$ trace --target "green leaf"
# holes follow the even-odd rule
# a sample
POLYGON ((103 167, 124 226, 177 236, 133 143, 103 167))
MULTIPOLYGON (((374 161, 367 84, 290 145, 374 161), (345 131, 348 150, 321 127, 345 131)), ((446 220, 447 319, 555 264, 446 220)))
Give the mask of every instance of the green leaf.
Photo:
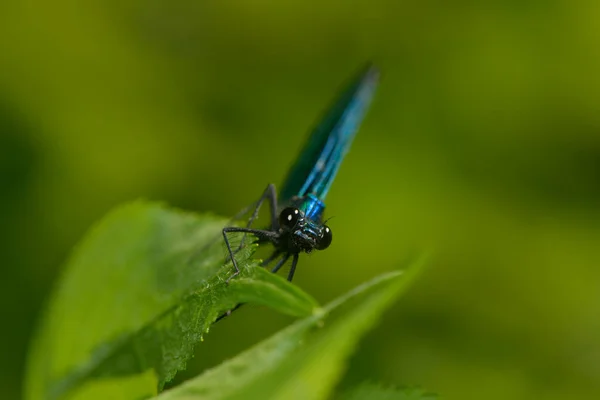
POLYGON ((156 400, 229 399, 326 399, 344 370, 347 357, 351 354, 360 337, 373 326, 381 314, 404 290, 420 270, 422 259, 406 271, 385 274, 359 287, 325 307, 321 313, 306 317, 238 356, 173 389, 163 392, 156 400))
POLYGON ((247 246, 236 255, 242 272, 226 284, 233 271, 232 264, 223 265, 226 253, 222 241, 221 230, 227 220, 209 215, 200 216, 171 209, 158 204, 139 201, 116 209, 100 221, 75 249, 51 298, 47 311, 35 337, 29 356, 25 390, 27 399, 136 399, 153 396, 180 370, 184 368, 195 347, 218 315, 241 302, 261 303, 293 316, 309 316, 317 307, 316 302, 294 285, 258 266, 258 261, 248 260, 256 248, 254 244, 247 246))
POLYGON ((406 388, 400 389, 382 386, 377 384, 369 383, 364 383, 350 390, 337 398, 340 400, 434 400, 439 399, 437 395, 430 393, 418 388, 406 388))

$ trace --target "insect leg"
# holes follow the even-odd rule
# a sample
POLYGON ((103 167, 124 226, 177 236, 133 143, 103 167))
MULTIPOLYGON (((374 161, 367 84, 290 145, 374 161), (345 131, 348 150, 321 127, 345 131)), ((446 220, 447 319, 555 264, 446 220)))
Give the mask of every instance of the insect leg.
POLYGON ((296 253, 294 255, 293 253, 293 258, 290 270, 287 279, 291 282, 293 278, 298 261, 299 257, 299 255, 300 254, 296 253))

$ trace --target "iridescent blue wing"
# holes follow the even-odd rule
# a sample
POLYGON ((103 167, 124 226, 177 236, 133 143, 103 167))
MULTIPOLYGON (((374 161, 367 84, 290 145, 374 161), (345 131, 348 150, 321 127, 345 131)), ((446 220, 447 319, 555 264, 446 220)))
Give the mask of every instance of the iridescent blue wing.
POLYGON ((295 164, 291 168, 285 181, 280 190, 280 203, 285 204, 294 196, 302 197, 312 193, 323 201, 344 157, 348 151, 373 96, 377 83, 379 74, 376 68, 369 65, 348 87, 325 115, 322 121, 312 133, 295 164))

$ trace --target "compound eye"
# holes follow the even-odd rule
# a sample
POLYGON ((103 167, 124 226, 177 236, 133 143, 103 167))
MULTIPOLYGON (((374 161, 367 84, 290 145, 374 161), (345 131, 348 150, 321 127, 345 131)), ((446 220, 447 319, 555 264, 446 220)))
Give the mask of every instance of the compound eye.
POLYGON ((279 222, 280 226, 285 227, 291 229, 295 227, 297 223, 301 216, 300 212, 297 208, 289 207, 282 210, 279 216, 279 222))
POLYGON ((323 232, 321 237, 317 244, 316 248, 319 250, 323 250, 329 247, 331 243, 332 239, 332 234, 331 230, 327 225, 323 226, 323 232))

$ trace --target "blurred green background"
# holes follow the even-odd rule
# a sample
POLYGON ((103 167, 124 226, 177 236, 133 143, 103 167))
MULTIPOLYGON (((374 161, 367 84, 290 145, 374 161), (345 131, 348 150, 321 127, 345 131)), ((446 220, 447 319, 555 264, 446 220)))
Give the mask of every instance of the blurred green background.
MULTIPOLYGON (((27 345, 37 318, 70 250, 90 225, 117 204, 141 197, 162 200, 181 208, 232 215, 255 199, 269 182, 280 183, 313 124, 338 90, 369 59, 382 69, 381 87, 327 200, 335 242, 328 251, 302 258, 295 282, 324 303, 374 275, 397 267, 413 249, 435 247, 438 255, 423 277, 363 342, 351 362, 342 389, 365 379, 393 384, 421 385, 450 399, 600 399, 600 268, 600 4, 597 0, 505 1, 287 1, 92 1, 88 2, 24 0, 0 2, 0 254, 1 260, 0 398, 19 398, 27 345)), ((217 363, 276 331, 291 320, 264 309, 251 306, 213 328, 182 379, 217 363)))

